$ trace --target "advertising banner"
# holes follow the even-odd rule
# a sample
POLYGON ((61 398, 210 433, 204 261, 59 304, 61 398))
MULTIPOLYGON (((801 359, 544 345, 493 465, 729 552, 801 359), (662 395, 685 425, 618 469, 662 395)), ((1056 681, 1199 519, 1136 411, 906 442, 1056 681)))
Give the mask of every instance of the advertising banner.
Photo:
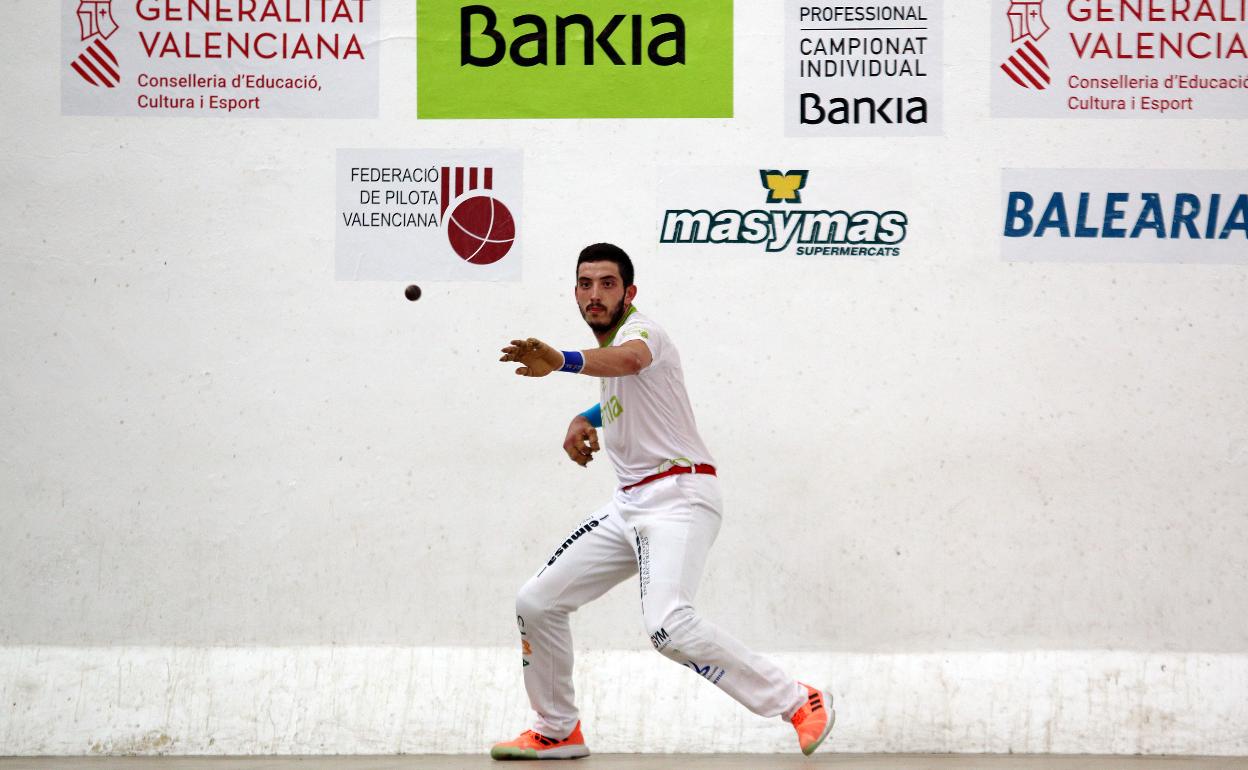
POLYGON ((733 9, 731 0, 627 0, 622 3, 603 3, 592 0, 492 0, 478 4, 448 0, 417 0, 418 114, 419 118, 531 118, 732 117, 733 9))
POLYGON ((910 184, 905 171, 838 169, 774 169, 741 167, 669 168, 659 186, 659 252, 674 253, 696 245, 700 254, 718 253, 835 258, 891 258, 903 256, 911 245, 910 184))
POLYGON ((336 277, 341 280, 514 281, 521 277, 520 242, 523 229, 521 223, 522 153, 510 150, 441 150, 339 149, 337 158, 336 255, 336 277))
POLYGON ((1248 264, 1248 170, 1200 171, 1120 169, 1008 169, 1003 172, 1002 256, 1004 260, 1027 262, 1145 262, 1248 264))
POLYGON ((993 0, 991 28, 994 66, 992 76, 992 113, 994 117, 1090 118, 1248 118, 1248 2, 1240 0, 993 0))
POLYGON ((854 3, 830 4, 799 0, 785 0, 785 135, 799 137, 939 135, 942 131, 942 0, 913 0, 903 3, 862 0, 854 3))
POLYGON ((62 46, 61 69, 62 115, 150 116, 183 115, 245 117, 376 117, 378 110, 378 48, 380 0, 62 0, 62 46))

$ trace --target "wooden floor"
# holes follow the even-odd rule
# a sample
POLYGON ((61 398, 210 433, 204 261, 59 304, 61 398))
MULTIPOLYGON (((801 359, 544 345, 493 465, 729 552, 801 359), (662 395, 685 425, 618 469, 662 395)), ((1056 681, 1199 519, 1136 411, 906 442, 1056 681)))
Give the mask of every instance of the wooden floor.
POLYGON ((0 758, 0 770, 213 770, 452 770, 512 767, 557 768, 572 770, 766 770, 786 768, 834 767, 840 770, 1177 770, 1182 767, 1203 770, 1248 770, 1248 758, 1202 758, 1039 755, 861 755, 825 753, 809 757, 798 755, 597 755, 574 761, 531 762, 515 765, 494 762, 486 756, 438 755, 388 757, 250 757, 246 758, 138 757, 0 758))

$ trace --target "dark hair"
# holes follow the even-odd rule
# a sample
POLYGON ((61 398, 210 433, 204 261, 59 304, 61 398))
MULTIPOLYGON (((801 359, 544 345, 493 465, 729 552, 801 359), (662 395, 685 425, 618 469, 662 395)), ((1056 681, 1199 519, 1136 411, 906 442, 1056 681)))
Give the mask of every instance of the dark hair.
POLYGON ((578 269, 581 264, 589 262, 610 261, 618 266, 621 278, 625 287, 633 285, 634 275, 633 265, 627 253, 617 246, 609 243, 597 243, 585 247, 580 253, 577 263, 578 269))

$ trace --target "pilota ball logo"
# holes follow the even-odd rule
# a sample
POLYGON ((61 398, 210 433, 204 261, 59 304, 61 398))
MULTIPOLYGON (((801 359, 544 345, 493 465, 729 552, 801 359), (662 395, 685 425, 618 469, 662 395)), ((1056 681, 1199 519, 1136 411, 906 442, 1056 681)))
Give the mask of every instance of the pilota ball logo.
POLYGON ((463 200, 452 209, 447 224, 447 234, 450 244, 457 255, 467 262, 481 265, 494 263, 502 259, 511 249, 515 238, 515 222, 510 210, 501 202, 487 195, 477 195, 463 200))

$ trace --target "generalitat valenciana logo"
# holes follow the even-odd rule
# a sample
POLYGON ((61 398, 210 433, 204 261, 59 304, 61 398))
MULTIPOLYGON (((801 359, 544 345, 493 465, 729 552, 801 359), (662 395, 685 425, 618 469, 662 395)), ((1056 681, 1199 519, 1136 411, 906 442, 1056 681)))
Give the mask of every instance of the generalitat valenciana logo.
POLYGON ((85 45, 78 55, 69 65, 84 81, 95 87, 114 88, 120 81, 120 67, 117 58, 105 42, 119 29, 112 15, 112 0, 81 0, 76 12, 80 30, 80 39, 85 45))

